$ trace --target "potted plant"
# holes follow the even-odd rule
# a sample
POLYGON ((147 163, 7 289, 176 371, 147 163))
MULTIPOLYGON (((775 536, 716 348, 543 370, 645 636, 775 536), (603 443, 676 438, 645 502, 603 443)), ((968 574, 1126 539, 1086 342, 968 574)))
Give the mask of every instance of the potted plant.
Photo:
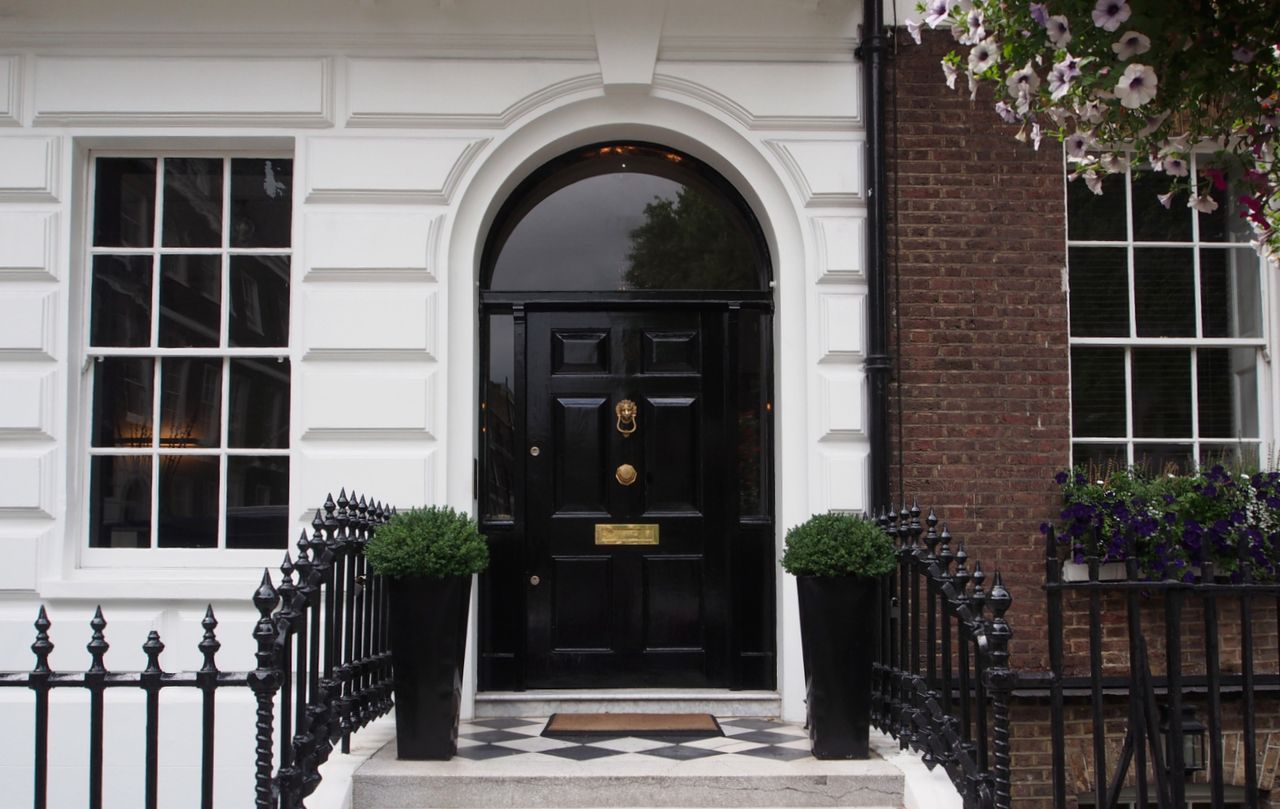
POLYGON ((378 529, 364 551, 371 569, 387 578, 389 586, 389 627, 392 652, 398 758, 404 759, 449 759, 456 753, 462 671, 472 575, 487 568, 489 557, 486 541, 471 518, 448 507, 435 506, 398 513, 378 529))
POLYGON ((868 758, 871 694, 871 665, 879 624, 878 589, 881 578, 896 568, 897 556, 892 540, 879 526, 867 519, 845 514, 818 514, 787 532, 782 567, 797 578, 806 693, 807 719, 813 756, 820 759, 868 758))

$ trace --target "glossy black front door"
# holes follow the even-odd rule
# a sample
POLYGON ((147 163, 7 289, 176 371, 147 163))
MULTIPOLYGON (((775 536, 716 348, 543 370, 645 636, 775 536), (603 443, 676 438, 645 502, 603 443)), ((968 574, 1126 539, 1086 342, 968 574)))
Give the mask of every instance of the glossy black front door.
POLYGON ((724 584, 726 531, 724 424, 723 319, 706 312, 541 312, 528 315, 526 338, 526 542, 528 568, 526 666, 528 687, 706 686, 718 680, 728 641, 728 605, 724 584), (634 420, 627 418, 628 403, 634 405, 634 420))

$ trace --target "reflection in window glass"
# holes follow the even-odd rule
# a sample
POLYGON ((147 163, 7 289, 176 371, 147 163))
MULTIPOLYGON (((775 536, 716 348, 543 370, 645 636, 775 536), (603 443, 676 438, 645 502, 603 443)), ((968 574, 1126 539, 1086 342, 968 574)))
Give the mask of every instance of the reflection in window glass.
POLYGON ((1074 347, 1071 352, 1072 396, 1072 422, 1074 435, 1096 437, 1122 437, 1126 434, 1125 369, 1125 349, 1111 348, 1074 347))
POLYGON ((1206 248, 1200 250, 1201 302, 1204 337, 1262 338, 1261 311, 1262 294, 1257 255, 1250 249, 1220 249, 1206 248))
POLYGON ((510 314, 492 315, 488 318, 488 368, 483 401, 483 423, 486 481, 484 511, 486 518, 494 520, 509 520, 514 518, 516 448, 515 435, 518 403, 515 396, 514 361, 514 320, 510 314))
POLYGON ((89 347, 92 363, 88 522, 91 547, 212 548, 287 547, 290 384, 288 354, 292 160, 184 156, 145 159, 98 157, 93 158, 93 244, 90 248, 89 347))
POLYGON ((1137 337, 1195 337, 1195 289, 1193 259, 1195 251, 1179 248, 1136 248, 1134 252, 1134 297, 1137 337))
POLYGON ((496 290, 742 290, 761 289, 768 270, 746 205, 723 180, 688 156, 651 146, 619 144, 598 146, 560 159, 517 191, 500 216, 490 259, 490 288, 496 290))
POLYGON ((1127 251, 1122 248, 1090 247, 1074 247, 1069 250, 1070 326, 1072 335, 1093 337, 1108 336, 1129 337, 1129 277, 1127 251))
POLYGON ((769 349, 767 342, 769 338, 768 315, 757 311, 742 311, 740 315, 738 345, 738 465, 740 517, 760 516, 769 514, 769 485, 770 407, 767 384, 764 376, 769 349))
POLYGON ((1136 348, 1132 350, 1133 420, 1133 433, 1135 437, 1168 438, 1191 436, 1191 361, 1189 349, 1136 348))

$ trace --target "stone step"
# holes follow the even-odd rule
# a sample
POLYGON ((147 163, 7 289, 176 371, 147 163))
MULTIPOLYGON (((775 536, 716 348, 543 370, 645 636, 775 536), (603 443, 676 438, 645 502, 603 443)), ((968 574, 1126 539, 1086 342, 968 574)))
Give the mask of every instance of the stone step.
POLYGON ((890 740, 873 734, 872 758, 860 761, 818 761, 808 754, 807 737, 801 727, 769 720, 720 717, 726 736, 692 740, 616 737, 583 744, 539 736, 542 719, 479 719, 462 724, 459 755, 449 762, 397 761, 394 742, 383 747, 352 776, 352 809, 480 809, 518 807, 525 809, 664 809, 838 807, 885 808, 902 806, 905 787, 903 771, 885 758, 897 754, 890 740))
POLYGON ((475 713, 478 718, 545 716, 562 712, 709 713, 717 716, 760 717, 776 717, 781 715, 781 697, 776 691, 731 691, 720 689, 593 689, 589 690, 533 690, 521 692, 478 692, 475 699, 475 713))

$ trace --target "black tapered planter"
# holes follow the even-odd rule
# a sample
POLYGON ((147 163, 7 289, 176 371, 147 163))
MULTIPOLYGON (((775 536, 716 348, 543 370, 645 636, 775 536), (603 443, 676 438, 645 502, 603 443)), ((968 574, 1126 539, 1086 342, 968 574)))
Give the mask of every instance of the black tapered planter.
POLYGON ((456 753, 471 575, 440 578, 418 576, 389 578, 390 635, 393 661, 397 749, 399 759, 448 760, 456 753))
POLYGON ((801 632, 806 685, 807 720, 813 757, 820 759, 866 759, 869 755, 872 660, 878 623, 877 578, 852 576, 840 577, 797 576, 801 632))

